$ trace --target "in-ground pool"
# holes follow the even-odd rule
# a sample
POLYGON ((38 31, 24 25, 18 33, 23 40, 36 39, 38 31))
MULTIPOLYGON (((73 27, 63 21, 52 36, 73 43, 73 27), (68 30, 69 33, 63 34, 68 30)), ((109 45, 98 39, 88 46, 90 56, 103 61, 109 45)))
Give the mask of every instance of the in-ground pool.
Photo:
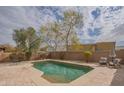
POLYGON ((86 66, 72 64, 60 62, 54 61, 43 61, 41 62, 36 62, 34 63, 34 67, 39 70, 44 72, 45 73, 41 76, 44 78, 49 81, 53 83, 68 83, 85 74, 92 70, 93 68, 86 66))

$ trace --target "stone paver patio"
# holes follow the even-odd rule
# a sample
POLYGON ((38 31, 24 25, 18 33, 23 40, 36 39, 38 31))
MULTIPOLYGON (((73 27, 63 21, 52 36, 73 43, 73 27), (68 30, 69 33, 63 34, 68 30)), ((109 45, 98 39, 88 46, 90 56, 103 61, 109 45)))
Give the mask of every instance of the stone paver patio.
MULTIPOLYGON (((37 85, 43 85, 41 86, 46 85, 111 85, 111 83, 114 77, 114 73, 116 72, 116 69, 112 69, 105 67, 98 66, 97 64, 85 63, 78 63, 82 65, 87 65, 92 67, 95 68, 95 69, 84 75, 75 80, 70 83, 66 83, 62 84, 58 83, 51 83, 46 80, 40 76, 44 73, 34 68, 30 62, 25 63, 23 62, 24 63, 14 64, 0 64, 0 85, 15 85, 15 86, 19 85, 24 86, 28 85, 32 86, 37 85)), ((72 62, 68 61, 66 62, 70 63, 72 62)))
POLYGON ((122 68, 117 70, 113 79, 111 83, 112 86, 124 86, 124 66, 122 66, 122 68))
POLYGON ((34 68, 30 65, 28 64, 23 64, 25 65, 21 65, 7 66, 0 66, 0 85, 16 85, 14 86, 19 85, 42 85, 47 84, 47 81, 42 78, 40 78, 42 74, 43 73, 39 71, 34 68))

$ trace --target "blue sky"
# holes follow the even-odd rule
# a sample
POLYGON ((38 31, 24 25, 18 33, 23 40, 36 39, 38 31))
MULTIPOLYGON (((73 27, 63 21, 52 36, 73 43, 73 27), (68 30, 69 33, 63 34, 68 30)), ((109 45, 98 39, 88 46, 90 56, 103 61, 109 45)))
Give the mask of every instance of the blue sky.
POLYGON ((92 7, 88 6, 82 7, 63 7, 65 6, 57 7, 58 6, 50 7, 45 6, 39 7, 15 7, 17 6, 9 7, 6 6, 2 7, 1 5, 0 10, 0 44, 7 43, 14 44, 14 42, 12 39, 12 37, 13 29, 24 28, 31 26, 35 28, 37 30, 39 30, 40 26, 43 24, 57 20, 55 21, 57 21, 61 20, 63 17, 63 12, 67 10, 73 10, 78 11, 83 14, 84 18, 84 27, 80 30, 79 30, 77 34, 79 38, 81 43, 90 43, 110 41, 119 41, 122 43, 116 43, 119 45, 124 45, 124 31, 122 27, 124 26, 124 7, 117 6, 115 7, 105 7, 97 6, 92 7))

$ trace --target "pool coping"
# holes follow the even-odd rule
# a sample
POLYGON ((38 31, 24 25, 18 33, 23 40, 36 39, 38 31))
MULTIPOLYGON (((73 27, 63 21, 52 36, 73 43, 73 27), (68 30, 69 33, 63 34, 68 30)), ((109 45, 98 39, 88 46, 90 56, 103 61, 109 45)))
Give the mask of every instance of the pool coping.
MULTIPOLYGON (((111 69, 107 68, 108 67, 101 67, 97 65, 99 64, 93 63, 82 63, 78 61, 74 61, 64 60, 60 60, 50 59, 46 59, 44 60, 30 61, 31 63, 32 64, 36 62, 52 61, 58 61, 59 62, 72 64, 84 66, 88 66, 94 68, 94 69, 83 75, 78 78, 77 78, 69 83, 51 83, 50 81, 46 82, 47 84, 45 85, 68 85, 66 86, 70 85, 74 86, 73 85, 110 85, 111 82, 115 72, 116 72, 116 69, 112 69, 113 70, 111 74, 111 77, 108 76, 109 79, 106 81, 104 79, 102 83, 102 81, 98 82, 97 81, 97 79, 93 81, 94 80, 91 80, 93 74, 97 72, 99 75, 98 70, 101 70, 97 68, 104 68, 108 70, 110 72, 111 69), (98 83, 96 84, 95 84, 96 81, 98 83), (91 77, 90 78, 90 79, 87 78, 91 77), (94 82, 93 84, 91 83, 94 82), (84 82, 85 81, 87 82, 84 82)), ((105 71, 103 70, 104 71, 103 76, 104 78, 105 71)), ((43 71, 40 71, 42 74, 43 76, 43 71)), ((43 78, 43 79, 45 78, 41 77, 39 78, 43 78)), ((38 68, 37 70, 39 71, 38 68)))
POLYGON ((110 85, 112 80, 114 76, 114 74, 116 71, 116 69, 112 69, 105 67, 99 66, 98 63, 86 63, 83 61, 78 61, 62 60, 46 59, 44 60, 40 60, 28 61, 24 61, 17 63, 19 62, 15 63, 12 63, 0 64, 1 72, 2 70, 3 77, 5 77, 4 82, 1 81, 1 83, 6 83, 3 85, 10 85, 12 83, 13 83, 12 85, 17 85, 19 84, 18 80, 23 80, 23 85, 28 85, 26 84, 30 85, 25 80, 26 79, 30 79, 29 80, 31 86, 33 81, 33 85, 42 86, 95 86, 108 85, 106 86, 110 85), (94 69, 85 74, 69 83, 52 83, 41 77, 41 76, 43 73, 44 72, 40 71, 37 69, 33 67, 33 62, 38 62, 47 61, 49 60, 54 61, 65 62, 65 63, 81 65, 85 66, 89 66, 93 68, 94 68, 94 69), (26 74, 22 74, 20 75, 24 75, 23 78, 17 78, 17 76, 18 76, 18 72, 15 71, 17 68, 18 71, 22 70, 21 71, 26 74), (11 77, 11 75, 9 76, 9 74, 4 74, 4 72, 11 73, 10 69, 13 70, 16 72, 12 73, 13 74, 15 74, 11 77), (7 78, 6 80, 6 76, 10 78, 10 80, 9 82, 7 78), (12 82, 11 79, 11 78, 15 78, 17 79, 14 80, 12 79, 12 82), (27 77, 27 76, 31 76, 28 78, 27 77), (6 69, 8 70, 5 70, 6 69))
MULTIPOLYGON (((81 63, 76 63, 68 61, 58 60, 52 60, 54 59, 50 60, 52 59, 46 59, 48 60, 43 60, 35 62, 31 62, 32 64, 32 68, 33 66, 33 64, 36 63, 41 63, 47 61, 54 61, 58 63, 63 63, 68 64, 72 65, 70 64, 74 65, 83 66, 91 68, 92 70, 91 70, 84 74, 75 79, 68 83, 72 83, 72 82, 77 80, 77 79, 90 72, 90 71, 94 70, 94 67, 88 66, 90 65, 85 65, 81 63)), ((38 69, 34 67, 37 71, 38 70, 38 72, 42 72, 41 76, 42 79, 43 78, 45 79, 43 76, 42 78, 42 76, 44 73, 44 72, 38 69)), ((54 84, 59 84, 57 82, 55 83, 51 82, 46 79, 50 84, 51 83, 54 84)), ((67 83, 61 83, 64 84, 69 84, 67 83)))

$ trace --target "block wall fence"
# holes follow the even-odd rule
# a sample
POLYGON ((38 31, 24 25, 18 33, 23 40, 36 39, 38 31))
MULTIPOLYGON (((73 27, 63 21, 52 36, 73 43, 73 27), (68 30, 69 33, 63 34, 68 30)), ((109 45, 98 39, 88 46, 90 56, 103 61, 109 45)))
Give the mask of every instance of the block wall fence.
MULTIPOLYGON (((45 55, 34 55, 32 58, 32 60, 35 60, 46 59, 44 58, 49 59, 54 59, 69 60, 74 60, 85 61, 85 56, 84 58, 83 52, 49 52, 47 56, 45 55)), ((102 57, 108 57, 109 55, 109 51, 96 51, 98 52, 94 52, 92 56, 89 58, 89 62, 98 62, 101 56, 102 57)), ((10 55, 10 53, 4 53, 0 54, 0 62, 10 62, 11 61, 9 57, 10 55)), ((124 50, 117 50, 116 53, 117 56, 115 57, 120 58, 122 59, 121 62, 122 63, 124 64, 124 50)))
MULTIPOLYGON (((48 58, 51 59, 56 59, 71 60, 77 60, 81 61, 85 60, 85 58, 83 54, 83 52, 50 52, 48 58)), ((98 62, 101 56, 102 57, 109 57, 110 52, 108 51, 97 51, 96 53, 95 51, 89 59, 89 61, 94 62, 98 62)), ((124 50, 117 50, 116 53, 117 56, 115 57, 120 58, 122 59, 121 62, 122 63, 124 63, 124 50)))

